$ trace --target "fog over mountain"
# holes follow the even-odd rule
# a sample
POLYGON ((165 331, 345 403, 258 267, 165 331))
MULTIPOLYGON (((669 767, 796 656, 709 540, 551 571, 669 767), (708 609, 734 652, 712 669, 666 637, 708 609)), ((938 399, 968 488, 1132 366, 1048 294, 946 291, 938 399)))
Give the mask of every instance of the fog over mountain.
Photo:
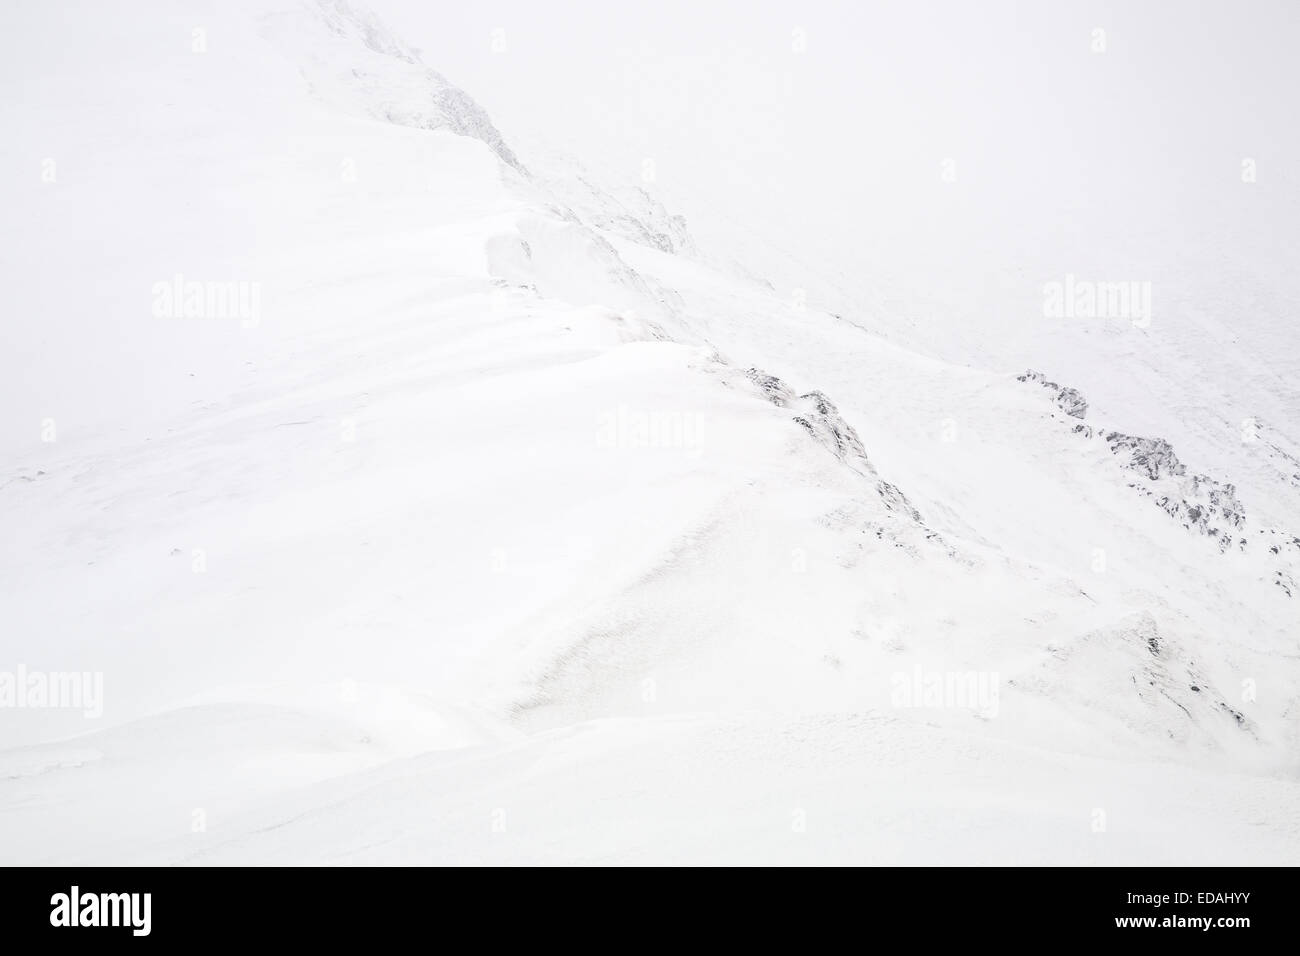
POLYGON ((1300 9, 1287 3, 1221 4, 852 4, 450 5, 398 0, 65 0, 10 4, 0 45, 0 207, 7 211, 0 265, 9 295, 0 383, 0 862, 48 864, 838 863, 843 864, 1294 864, 1300 861, 1300 389, 1300 133, 1294 124, 1300 9))

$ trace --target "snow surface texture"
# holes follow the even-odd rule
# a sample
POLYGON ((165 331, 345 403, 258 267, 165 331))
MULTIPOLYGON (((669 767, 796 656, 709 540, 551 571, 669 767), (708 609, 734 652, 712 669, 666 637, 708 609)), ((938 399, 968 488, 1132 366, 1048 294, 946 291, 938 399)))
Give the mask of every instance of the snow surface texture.
POLYGON ((1023 340, 1002 354, 929 341, 790 299, 728 252, 707 249, 645 189, 610 181, 553 151, 516 155, 483 111, 356 5, 337 0, 152 1, 124 22, 105 5, 28 4, 6 13, 4 207, 13 210, 2 256, 11 298, 5 383, 0 672, 101 674, 102 717, 73 706, 0 708, 0 863, 1300 863, 1300 784, 1297 779, 1300 463, 1276 377, 1242 378, 1230 405, 1255 409, 1248 435, 1218 401, 1220 349, 1187 329, 1173 342, 1148 329, 1150 375, 1105 396, 1114 338, 1074 352, 1083 387, 1057 384, 1060 371, 1024 372, 1023 340), (177 275, 181 283, 244 283, 245 310, 156 303, 177 275))

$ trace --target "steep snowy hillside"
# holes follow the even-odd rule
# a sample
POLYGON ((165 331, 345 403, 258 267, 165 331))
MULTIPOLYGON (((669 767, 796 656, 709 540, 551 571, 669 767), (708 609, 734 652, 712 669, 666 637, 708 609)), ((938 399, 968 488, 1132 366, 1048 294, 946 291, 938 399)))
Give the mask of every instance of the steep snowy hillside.
MULTIPOLYGON (((0 582, 0 863, 336 863, 549 862, 1300 863, 1300 667, 1294 629, 1300 598, 1300 445, 1288 431, 1295 395, 1267 376, 1229 397, 1207 367, 1220 355, 1215 334, 1152 336, 1149 375, 1110 381, 1024 342, 984 364, 900 333, 896 315, 824 310, 733 248, 711 248, 649 190, 542 149, 526 150, 361 6, 340 0, 150 1, 125 14, 108 6, 22 5, 3 43, 4 205, 15 213, 1 251, 13 305, 3 389, 0 582)), ((797 277, 800 256, 775 252, 797 277)))

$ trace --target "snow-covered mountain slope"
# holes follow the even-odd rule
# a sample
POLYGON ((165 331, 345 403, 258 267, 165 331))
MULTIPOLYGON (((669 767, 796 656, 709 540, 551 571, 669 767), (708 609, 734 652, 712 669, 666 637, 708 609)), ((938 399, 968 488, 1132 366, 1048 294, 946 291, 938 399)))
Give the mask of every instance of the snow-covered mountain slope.
POLYGON ((0 858, 7 862, 1295 862, 1300 859, 1297 759, 1298 453, 1279 397, 1243 442, 1204 367, 1217 359, 1213 339, 1179 336, 1154 349, 1149 383, 1079 381, 1031 355, 1015 366, 967 362, 872 328, 875 317, 822 310, 702 243, 650 194, 541 151, 515 153, 484 113, 358 6, 332 0, 158 1, 122 17, 106 7, 22 6, 0 62, 5 80, 4 204, 17 212, 2 251, 16 316, 4 379, 0 672, 102 674, 102 717, 77 707, 5 706, 0 720, 0 858), (1181 388, 1180 415, 1155 408, 1181 388))

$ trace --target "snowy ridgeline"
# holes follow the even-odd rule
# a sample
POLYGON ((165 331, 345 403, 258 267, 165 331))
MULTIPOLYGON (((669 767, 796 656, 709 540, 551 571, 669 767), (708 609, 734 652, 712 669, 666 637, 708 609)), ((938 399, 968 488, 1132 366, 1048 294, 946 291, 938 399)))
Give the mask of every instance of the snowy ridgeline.
MULTIPOLYGON (((652 193, 548 151, 517 155, 483 111, 359 7, 341 0, 245 0, 220 9, 155 2, 121 43, 102 44, 113 15, 93 7, 73 23, 33 4, 10 34, 31 40, 1 68, 32 91, 4 122, 57 155, 54 177, 13 185, 15 306, 56 315, 5 367, 16 410, 5 426, 4 658, 0 660, 0 839, 11 862, 875 862, 1296 862, 1300 857, 1295 725, 1299 459, 1282 421, 1220 419, 1197 379, 1215 349, 1188 334, 1142 388, 1190 396, 1180 405, 1129 405, 1107 393, 1113 336, 1072 388, 982 348, 959 363, 928 355, 924 336, 873 335, 864 316, 826 310, 734 265, 732 250, 707 248, 652 193), (73 79, 41 85, 41 52, 57 40, 73 79), (53 308, 46 292, 85 277, 53 308)), ((1265 383, 1243 382, 1236 401, 1268 409, 1265 383)))

